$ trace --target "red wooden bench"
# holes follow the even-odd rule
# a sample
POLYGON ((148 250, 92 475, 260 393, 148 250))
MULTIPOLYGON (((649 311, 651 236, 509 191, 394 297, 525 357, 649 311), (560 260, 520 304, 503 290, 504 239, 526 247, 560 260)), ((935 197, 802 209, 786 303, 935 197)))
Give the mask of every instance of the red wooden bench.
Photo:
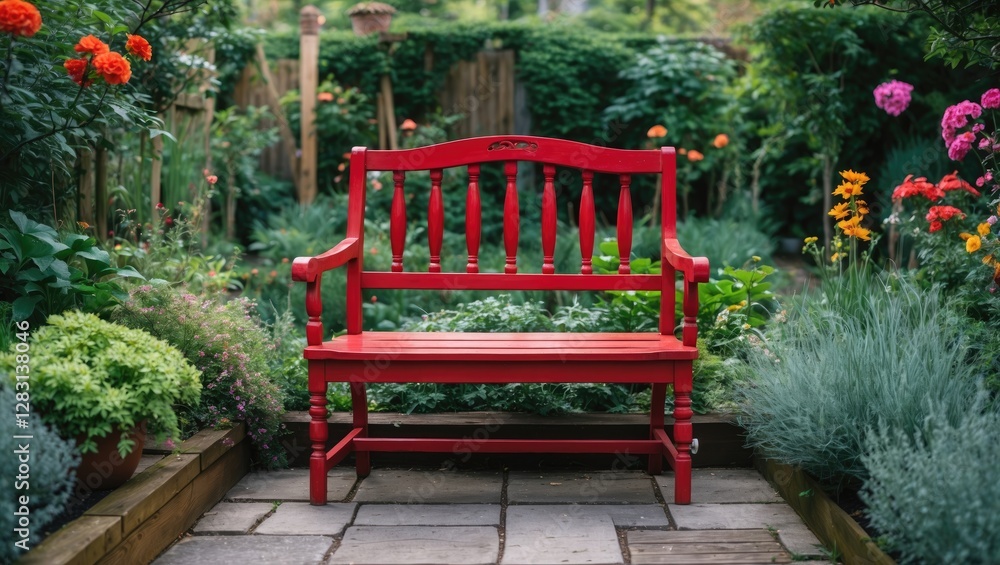
POLYGON ((691 417, 692 363, 696 356, 697 283, 708 281, 708 260, 687 255, 676 238, 676 155, 672 147, 655 150, 616 150, 556 139, 520 136, 494 136, 461 140, 410 150, 372 150, 356 146, 351 155, 347 237, 326 253, 294 259, 292 278, 306 283, 307 343, 303 356, 308 360, 311 423, 310 498, 313 505, 326 504, 326 473, 353 451, 359 477, 370 473, 370 452, 453 452, 462 440, 446 439, 369 437, 366 388, 367 382, 508 383, 566 382, 648 383, 653 387, 648 440, 485 439, 477 442, 477 451, 492 453, 524 452, 649 454, 648 472, 658 475, 665 457, 675 473, 675 503, 690 503, 692 430, 691 417), (662 291, 659 333, 526 333, 466 333, 366 332, 362 330, 362 291, 366 289, 465 289, 511 291, 548 290, 591 291, 614 290, 662 291), (630 274, 632 219, 630 188, 632 174, 659 174, 662 185, 662 274, 630 274), (393 261, 389 273, 364 270, 364 216, 368 171, 392 171, 394 182, 390 234, 393 261), (518 160, 543 163, 541 227, 543 259, 541 273, 519 273, 516 256, 520 226, 516 180, 518 160), (506 260, 503 273, 480 273, 478 262, 481 226, 480 163, 503 162, 506 181, 503 231, 506 260), (557 166, 582 170, 583 184, 579 210, 581 262, 580 273, 555 273, 553 256, 556 242, 557 210, 554 182, 557 166), (468 176, 466 207, 468 262, 465 272, 442 272, 440 259, 444 222, 442 169, 465 166, 468 176), (591 261, 594 246, 595 206, 593 180, 596 172, 618 176, 617 242, 621 261, 618 274, 593 275, 591 261), (429 273, 404 270, 403 255, 407 219, 406 172, 430 170, 431 185, 428 210, 429 273), (320 285, 324 271, 346 267, 347 334, 324 342, 320 285), (353 406, 353 429, 331 449, 327 448, 328 432, 326 396, 328 382, 350 382, 353 406), (682 273, 683 293, 681 339, 675 337, 675 295, 677 270, 682 273), (674 384, 674 419, 672 439, 665 433, 664 404, 667 385, 674 384))

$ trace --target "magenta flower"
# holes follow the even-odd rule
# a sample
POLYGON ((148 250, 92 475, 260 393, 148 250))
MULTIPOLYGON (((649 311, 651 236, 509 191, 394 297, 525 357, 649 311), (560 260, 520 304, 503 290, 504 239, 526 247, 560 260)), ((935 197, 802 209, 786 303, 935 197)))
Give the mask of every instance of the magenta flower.
POLYGON ((969 117, 976 119, 980 117, 982 113, 982 107, 978 104, 966 100, 946 109, 941 122, 942 134, 946 147, 951 147, 955 141, 957 136, 957 130, 968 125, 969 121, 969 117))
POLYGON ((972 132, 964 132, 956 137, 948 149, 948 155, 950 159, 957 161, 963 160, 971 148, 975 137, 972 132))
POLYGON ((1000 108, 1000 89, 996 88, 992 88, 984 93, 981 98, 981 104, 982 108, 991 109, 995 109, 1000 108))
POLYGON ((880 84, 873 91, 877 107, 885 111, 892 116, 899 116, 902 112, 906 110, 911 100, 911 93, 914 87, 907 83, 895 80, 880 84))

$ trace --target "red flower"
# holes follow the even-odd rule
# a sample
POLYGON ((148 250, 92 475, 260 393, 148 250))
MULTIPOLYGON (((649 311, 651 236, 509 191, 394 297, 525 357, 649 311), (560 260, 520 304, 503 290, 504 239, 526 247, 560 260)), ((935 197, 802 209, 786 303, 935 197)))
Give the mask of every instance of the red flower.
POLYGON ((942 222, 947 221, 957 216, 961 218, 965 218, 965 214, 959 209, 952 206, 932 206, 927 213, 926 218, 930 223, 929 231, 932 233, 938 231, 943 227, 942 222))
POLYGON ((943 191, 960 190, 964 190, 977 197, 981 195, 979 191, 972 187, 968 182, 961 179, 957 176, 957 171, 953 171, 952 173, 944 176, 938 184, 939 188, 943 191))
POLYGON ((41 27, 42 21, 40 13, 36 7, 30 3, 22 0, 0 0, 0 32, 29 37, 33 36, 41 27))
POLYGON ((152 56, 152 50, 148 41, 144 38, 138 35, 127 34, 126 51, 131 54, 146 61, 150 60, 152 56))
POLYGON ((101 55, 109 52, 109 46, 93 35, 88 35, 80 39, 80 40, 74 47, 75 51, 81 53, 88 53, 94 55, 101 55))
POLYGON ((904 179, 903 183, 895 188, 892 195, 892 200, 898 200, 918 195, 923 196, 932 201, 940 200, 945 195, 942 189, 927 181, 925 177, 919 177, 913 180, 913 175, 909 175, 904 179))
POLYGON ((85 87, 90 85, 94 82, 89 79, 85 81, 85 74, 88 64, 88 60, 84 58, 80 58, 76 59, 67 59, 64 64, 70 78, 77 84, 85 87))
POLYGON ((127 83, 131 77, 131 70, 130 63, 120 54, 116 52, 109 52, 95 56, 93 60, 93 66, 106 82, 111 85, 118 85, 127 83))

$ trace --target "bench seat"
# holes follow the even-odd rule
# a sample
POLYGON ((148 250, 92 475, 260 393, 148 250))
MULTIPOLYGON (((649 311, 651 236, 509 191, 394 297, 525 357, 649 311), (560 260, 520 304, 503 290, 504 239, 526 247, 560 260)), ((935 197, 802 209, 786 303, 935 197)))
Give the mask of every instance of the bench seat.
MULTIPOLYGON (((684 346, 675 336, 649 333, 495 333, 366 332, 359 334, 341 336, 317 346, 310 346, 305 349, 305 358, 312 360, 360 360, 423 361, 511 362, 534 361, 577 362, 600 361, 627 362, 635 361, 692 360, 697 357, 697 348, 684 346)), ((651 382, 647 374, 620 375, 629 380, 619 382, 651 382)), ((582 377, 588 382, 593 382, 594 375, 590 372, 582 377)), ((618 382, 619 376, 609 374, 609 382, 618 382)), ((508 373, 503 382, 517 381, 508 373)), ((482 382, 476 377, 472 377, 470 382, 482 382)))

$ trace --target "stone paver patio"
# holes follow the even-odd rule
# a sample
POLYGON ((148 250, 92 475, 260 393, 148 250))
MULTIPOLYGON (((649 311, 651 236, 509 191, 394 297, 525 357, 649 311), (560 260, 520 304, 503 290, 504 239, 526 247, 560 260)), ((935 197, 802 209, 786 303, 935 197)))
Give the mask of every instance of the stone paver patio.
POLYGON ((823 556, 818 540, 757 472, 751 469, 694 469, 692 505, 673 505, 672 476, 651 477, 640 471, 466 471, 375 469, 369 478, 357 481, 352 468, 338 468, 329 473, 329 504, 321 508, 308 505, 308 471, 304 469, 249 474, 227 494, 226 498, 203 516, 190 533, 154 561, 158 565, 199 563, 404 564, 460 564, 719 563, 782 563, 823 556))

